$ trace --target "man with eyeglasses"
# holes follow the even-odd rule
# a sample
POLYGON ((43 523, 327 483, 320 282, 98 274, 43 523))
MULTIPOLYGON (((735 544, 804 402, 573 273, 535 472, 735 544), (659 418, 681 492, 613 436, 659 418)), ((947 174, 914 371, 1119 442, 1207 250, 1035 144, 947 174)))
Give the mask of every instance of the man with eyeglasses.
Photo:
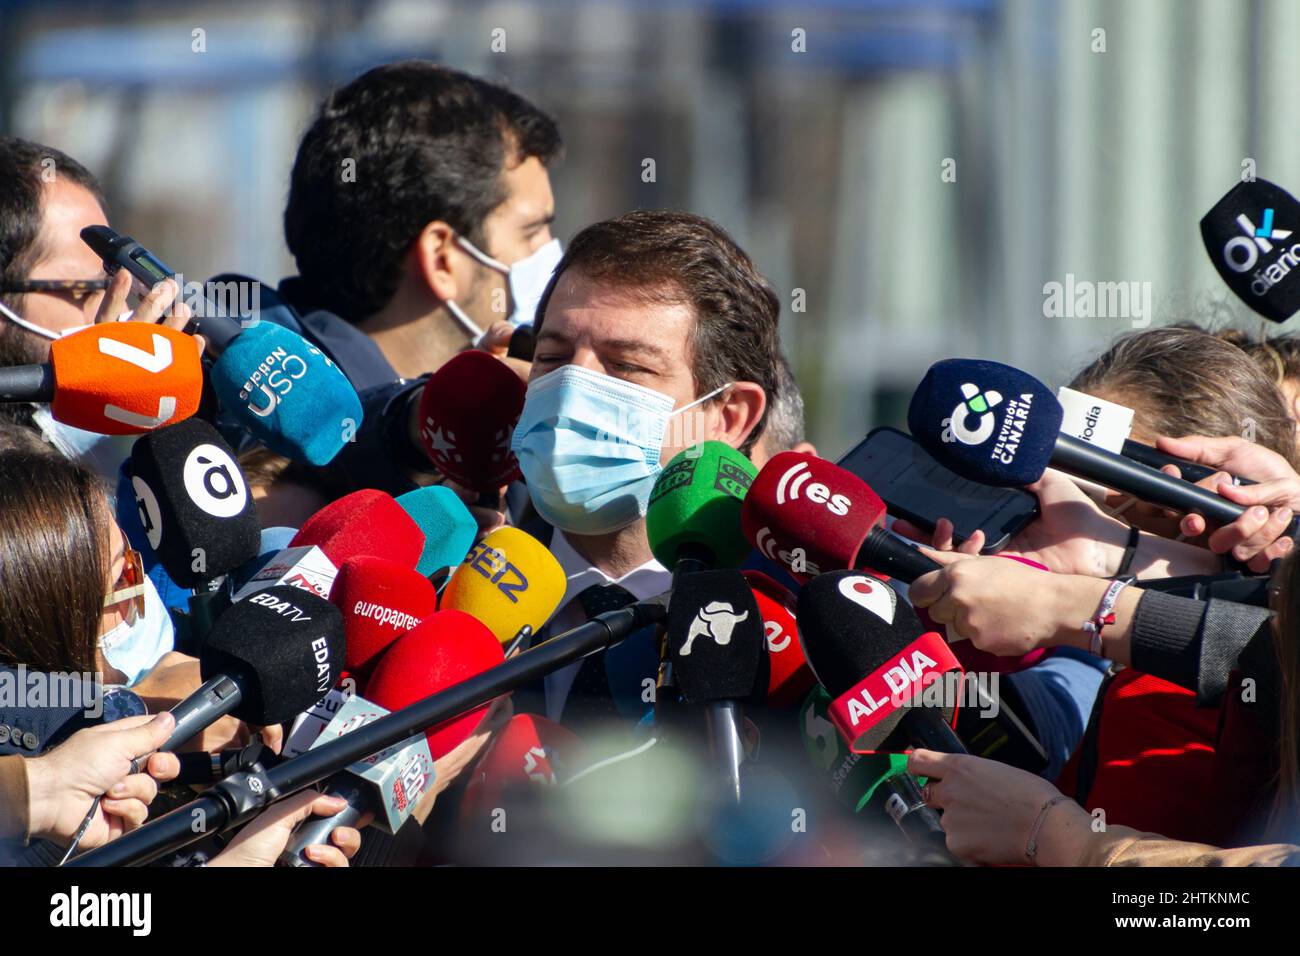
MULTIPOLYGON (((114 321, 127 312, 131 280, 124 271, 109 280, 100 260, 79 237, 84 226, 107 224, 105 199, 97 180, 83 165, 55 148, 13 137, 0 137, 0 367, 35 364, 47 361, 51 341, 93 323, 114 321)), ((0 420, 36 428, 66 456, 80 458, 111 480, 130 443, 55 423, 46 410, 23 404, 0 404, 0 420)), ((183 328, 191 314, 182 301, 172 305, 178 291, 173 280, 161 284, 137 304, 131 318, 183 328)))

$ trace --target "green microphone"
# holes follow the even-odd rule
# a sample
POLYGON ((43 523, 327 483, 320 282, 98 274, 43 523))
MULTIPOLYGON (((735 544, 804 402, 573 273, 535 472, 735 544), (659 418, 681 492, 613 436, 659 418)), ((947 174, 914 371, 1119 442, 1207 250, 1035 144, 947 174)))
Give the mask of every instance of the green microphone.
POLYGON ((741 504, 757 472, 752 463, 740 452, 720 441, 708 441, 690 447, 677 454, 662 471, 651 492, 646 519, 648 539, 656 560, 679 573, 699 570, 739 567, 753 547, 743 533, 740 518, 741 504))
POLYGON ((870 807, 889 816, 922 856, 918 863, 956 865, 946 848, 946 838, 937 813, 923 802, 920 789, 925 780, 907 773, 907 755, 894 753, 857 754, 851 751, 827 716, 831 696, 820 686, 815 686, 800 707, 799 722, 805 751, 810 761, 821 771, 829 775, 832 791, 841 802, 857 814, 870 807))

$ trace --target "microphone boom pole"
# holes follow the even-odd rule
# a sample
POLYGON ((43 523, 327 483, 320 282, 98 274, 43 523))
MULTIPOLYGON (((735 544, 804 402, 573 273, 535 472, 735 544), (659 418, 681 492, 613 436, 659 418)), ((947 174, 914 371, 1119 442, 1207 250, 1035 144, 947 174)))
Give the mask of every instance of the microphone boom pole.
POLYGON ((614 645, 639 629, 666 620, 668 593, 598 616, 468 680, 436 693, 266 771, 246 771, 227 777, 206 794, 111 843, 75 857, 67 866, 98 866, 143 865, 244 822, 271 803, 299 791, 357 762, 605 647, 614 645))

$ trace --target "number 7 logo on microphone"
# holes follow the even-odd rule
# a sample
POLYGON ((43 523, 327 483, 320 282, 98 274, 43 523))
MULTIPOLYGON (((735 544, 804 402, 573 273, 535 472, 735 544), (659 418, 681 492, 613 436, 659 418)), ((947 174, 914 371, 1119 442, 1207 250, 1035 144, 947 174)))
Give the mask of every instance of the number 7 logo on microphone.
POLYGON ((148 323, 127 322, 97 325, 55 342, 50 348, 56 388, 50 410, 56 419, 101 434, 138 434, 190 417, 197 409, 202 386, 202 369, 196 344, 190 336, 169 328, 148 323))

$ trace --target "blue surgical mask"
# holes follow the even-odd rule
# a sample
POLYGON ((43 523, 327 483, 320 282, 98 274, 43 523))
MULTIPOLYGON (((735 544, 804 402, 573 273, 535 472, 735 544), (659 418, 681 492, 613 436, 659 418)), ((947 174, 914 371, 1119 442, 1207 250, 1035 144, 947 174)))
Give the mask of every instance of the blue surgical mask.
POLYGON ((729 389, 731 382, 674 411, 672 396, 577 366, 568 364, 531 382, 524 407, 511 441, 533 503, 541 517, 554 526, 575 534, 598 535, 622 529, 645 515, 651 490, 662 467, 660 453, 671 418, 729 389))
MULTIPOLYGON (((535 323, 536 308, 551 276, 563 255, 559 238, 554 239, 541 246, 528 256, 508 266, 480 250, 467 240, 457 236, 458 245, 484 266, 506 275, 512 309, 506 320, 514 326, 535 323)), ((455 302, 449 300, 446 304, 452 314, 476 341, 483 333, 455 302)))
POLYGON ((163 656, 174 649, 174 630, 170 615, 150 578, 146 577, 143 582, 145 602, 144 611, 132 626, 123 621, 99 637, 99 647, 109 665, 125 675, 127 687, 134 685, 154 667, 163 656))

